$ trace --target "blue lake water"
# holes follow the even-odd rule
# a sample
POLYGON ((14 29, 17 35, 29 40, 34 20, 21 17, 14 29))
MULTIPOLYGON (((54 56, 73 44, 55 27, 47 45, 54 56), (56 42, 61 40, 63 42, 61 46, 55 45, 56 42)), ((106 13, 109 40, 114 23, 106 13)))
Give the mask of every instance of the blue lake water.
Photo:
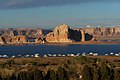
POLYGON ((98 55, 103 55, 107 53, 112 53, 110 52, 119 53, 120 51, 120 45, 118 44, 114 44, 110 45, 106 44, 108 45, 100 45, 96 44, 88 45, 76 44, 62 45, 64 44, 60 45, 51 45, 43 44, 41 45, 30 45, 14 46, 0 46, 0 55, 3 54, 11 55, 15 55, 22 54, 22 55, 29 54, 40 54, 40 56, 43 56, 45 54, 68 54, 73 53, 75 54, 80 53, 82 54, 84 52, 88 53, 93 52, 100 54, 98 55))

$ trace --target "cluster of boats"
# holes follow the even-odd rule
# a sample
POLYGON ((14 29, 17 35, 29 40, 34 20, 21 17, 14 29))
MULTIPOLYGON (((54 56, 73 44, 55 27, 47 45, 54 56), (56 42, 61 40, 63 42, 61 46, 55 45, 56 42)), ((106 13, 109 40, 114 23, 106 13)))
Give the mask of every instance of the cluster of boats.
POLYGON ((20 55, 11 55, 13 56, 5 55, 0 55, 0 58, 23 58, 36 57, 36 58, 39 57, 41 56, 38 54, 33 54, 29 55, 29 54, 24 55, 18 54, 20 55))
MULTIPOLYGON (((84 56, 98 56, 100 54, 96 53, 92 53, 94 52, 87 53, 83 52, 84 53, 71 54, 63 55, 65 54, 47 54, 46 56, 46 54, 42 57, 65 57, 66 56, 71 57, 84 56)), ((106 56, 120 56, 120 53, 114 53, 112 52, 108 54, 103 54, 106 56)))
MULTIPOLYGON (((41 54, 33 54, 29 55, 31 54, 21 55, 22 54, 9 56, 7 55, 0 55, 0 58, 31 58, 29 57, 33 58, 32 57, 38 58, 36 57, 71 57, 84 56, 98 56, 100 54, 96 53, 92 53, 94 52, 87 53, 83 52, 84 53, 71 54, 73 53, 69 54, 64 55, 66 54, 45 54, 42 56, 39 55, 41 54)), ((120 56, 120 53, 114 53, 112 52, 108 54, 103 54, 106 56, 120 56)))

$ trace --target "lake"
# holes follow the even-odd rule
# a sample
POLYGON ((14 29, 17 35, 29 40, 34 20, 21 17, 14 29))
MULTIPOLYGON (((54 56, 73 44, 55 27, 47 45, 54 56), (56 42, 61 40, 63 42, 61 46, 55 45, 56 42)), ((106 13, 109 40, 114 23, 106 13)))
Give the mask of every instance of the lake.
POLYGON ((110 52, 119 53, 120 51, 120 45, 118 44, 110 44, 112 45, 108 44, 110 45, 106 44, 107 45, 103 44, 105 45, 93 44, 88 45, 86 44, 70 44, 66 45, 65 43, 65 45, 63 44, 53 45, 43 44, 41 45, 30 45, 14 46, 0 46, 0 55, 1 55, 5 54, 10 56, 13 55, 17 55, 22 54, 20 55, 33 54, 40 54, 40 56, 43 56, 45 54, 71 54, 71 53, 75 54, 79 53, 81 54, 85 52, 86 53, 95 52, 93 53, 98 53, 99 55, 103 55, 107 53, 112 53, 110 52))

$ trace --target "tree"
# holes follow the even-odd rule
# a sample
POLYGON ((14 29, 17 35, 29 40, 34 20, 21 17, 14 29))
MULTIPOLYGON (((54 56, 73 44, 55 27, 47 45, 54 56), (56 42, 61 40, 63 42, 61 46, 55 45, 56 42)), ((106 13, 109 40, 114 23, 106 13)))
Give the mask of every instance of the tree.
POLYGON ((100 71, 98 67, 94 66, 93 65, 90 69, 92 77, 92 80, 100 80, 100 76, 99 71, 100 71))
POLYGON ((27 80, 27 72, 23 71, 19 73, 18 74, 17 80, 27 80))
POLYGON ((106 62, 104 61, 102 61, 100 65, 100 74, 101 80, 110 80, 110 68, 108 67, 106 62))
POLYGON ((37 69, 36 68, 33 72, 34 75, 34 79, 32 80, 43 80, 43 78, 42 71, 41 71, 37 69))
POLYGON ((110 80, 114 80, 114 69, 110 69, 110 80))
POLYGON ((13 73, 10 80, 16 80, 16 75, 14 74, 13 73))
POLYGON ((56 74, 57 72, 57 80, 67 80, 66 72, 64 68, 60 67, 58 67, 56 74))
POLYGON ((76 72, 71 69, 70 68, 68 72, 67 70, 67 79, 70 80, 79 80, 79 75, 76 73, 78 72, 76 72))
POLYGON ((34 78, 34 72, 33 71, 29 71, 29 73, 27 75, 27 79, 29 80, 33 80, 34 78))
POLYGON ((56 74, 54 70, 48 70, 46 76, 45 75, 45 80, 57 80, 57 78, 56 74))
POLYGON ((2 77, 0 75, 0 80, 2 80, 2 77))
POLYGON ((43 80, 43 78, 42 71, 41 71, 37 69, 34 69, 30 71, 23 71, 19 73, 18 74, 17 80, 43 80))
POLYGON ((120 70, 114 70, 114 80, 120 80, 120 70))
POLYGON ((81 57, 78 57, 79 62, 80 60, 80 64, 84 64, 88 62, 88 58, 85 56, 80 56, 81 57))
POLYGON ((89 66, 85 64, 82 71, 82 79, 85 80, 92 80, 92 77, 89 66))

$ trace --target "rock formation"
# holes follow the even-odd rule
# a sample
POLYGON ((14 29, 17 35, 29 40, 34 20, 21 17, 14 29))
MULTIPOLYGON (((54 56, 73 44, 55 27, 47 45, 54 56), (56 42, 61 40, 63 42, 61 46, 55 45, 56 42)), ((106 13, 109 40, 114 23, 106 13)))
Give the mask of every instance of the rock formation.
POLYGON ((46 41, 49 42, 72 42, 74 41, 70 39, 70 32, 69 34, 70 27, 68 25, 64 24, 62 25, 60 25, 56 27, 53 31, 53 32, 48 33, 46 36, 46 41))
POLYGON ((120 27, 111 27, 107 28, 101 27, 102 28, 98 27, 97 28, 95 27, 88 27, 82 28, 70 29, 70 27, 68 25, 64 24, 57 26, 53 31, 49 30, 43 30, 39 28, 13 28, 5 29, 7 28, 0 29, 0 44, 12 44, 27 43, 32 42, 30 43, 35 43, 52 42, 59 42, 57 43, 64 42, 75 42, 86 41, 95 40, 97 41, 110 39, 115 40, 120 40, 120 27), (44 36, 45 35, 47 36, 44 36))
POLYGON ((0 37, 0 44, 5 44, 4 38, 2 37, 0 37))
POLYGON ((12 28, 10 29, 6 28, 2 28, 4 29, 0 29, 0 35, 3 39, 4 38, 5 43, 8 44, 17 44, 22 43, 35 42, 35 39, 39 37, 44 38, 44 36, 42 32, 42 29, 38 28, 12 28))
MULTIPOLYGON (((88 40, 92 39, 90 40, 99 40, 97 41, 104 40, 120 40, 119 36, 120 38, 120 27, 86 27, 85 28, 81 28, 77 29, 80 30, 84 29, 85 30, 85 34, 89 35, 89 38, 88 40), (92 38, 93 36, 93 39, 92 38)), ((88 38, 86 35, 85 38, 88 38)))
POLYGON ((26 36, 25 36, 17 35, 19 36, 15 36, 14 39, 13 37, 11 42, 14 44, 15 43, 28 43, 29 41, 26 36))
POLYGON ((85 39, 85 31, 83 30, 81 30, 81 34, 82 36, 81 41, 83 41, 84 43, 85 39))
POLYGON ((81 35, 81 31, 79 30, 74 29, 70 29, 69 31, 70 37, 70 39, 74 40, 76 42, 80 42, 82 37, 81 35))
POLYGON ((35 43, 44 43, 45 42, 43 38, 40 37, 35 39, 35 43))

